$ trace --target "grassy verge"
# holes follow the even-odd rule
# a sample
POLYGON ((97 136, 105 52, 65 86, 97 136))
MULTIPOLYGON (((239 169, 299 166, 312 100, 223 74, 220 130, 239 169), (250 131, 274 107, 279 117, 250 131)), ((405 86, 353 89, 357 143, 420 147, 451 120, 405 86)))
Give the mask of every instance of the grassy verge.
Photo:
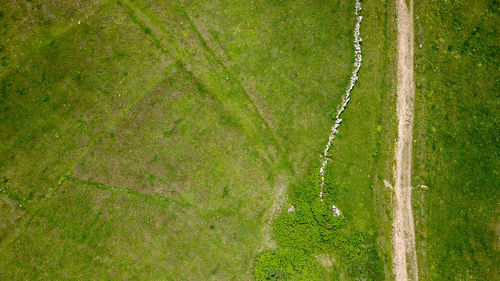
POLYGON ((428 189, 416 189, 414 193, 416 224, 420 275, 422 280, 494 280, 498 275, 498 262, 500 255, 498 244, 498 216, 499 186, 498 163, 499 156, 498 119, 498 45, 499 39, 497 30, 499 11, 498 1, 429 1, 415 1, 416 60, 415 64, 417 92, 415 130, 416 137, 413 186, 426 185, 428 189))

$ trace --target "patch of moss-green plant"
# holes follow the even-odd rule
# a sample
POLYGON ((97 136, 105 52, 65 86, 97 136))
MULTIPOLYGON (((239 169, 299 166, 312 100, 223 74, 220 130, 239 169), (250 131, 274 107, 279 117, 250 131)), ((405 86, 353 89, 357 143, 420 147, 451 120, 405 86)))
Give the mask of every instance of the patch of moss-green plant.
POLYGON ((322 269, 319 263, 315 258, 303 251, 295 249, 285 248, 281 248, 276 250, 271 250, 261 253, 257 260, 257 265, 254 270, 254 276, 257 281, 304 280, 313 281, 322 279, 322 269))

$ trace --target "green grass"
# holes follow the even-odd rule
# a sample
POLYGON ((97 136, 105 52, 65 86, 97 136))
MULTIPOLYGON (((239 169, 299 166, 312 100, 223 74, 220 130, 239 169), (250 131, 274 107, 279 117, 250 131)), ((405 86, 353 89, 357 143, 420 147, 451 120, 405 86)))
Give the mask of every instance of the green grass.
POLYGON ((415 133, 416 138, 413 185, 426 184, 429 190, 414 190, 415 210, 420 275, 422 280, 493 280, 498 278, 498 261, 500 257, 498 242, 499 163, 498 106, 498 60, 498 27, 499 1, 417 1, 415 9, 416 21, 416 54, 415 69, 417 91, 415 133))
MULTIPOLYGON (((299 255, 306 269, 298 278, 353 279, 360 277, 376 280, 390 277, 390 230, 389 193, 382 184, 382 179, 390 178, 394 127, 393 7, 388 3, 364 3, 364 22, 362 28, 364 59, 359 80, 332 151, 334 159, 327 172, 332 181, 331 199, 346 215, 341 234, 343 245, 325 243, 312 255, 285 248, 279 237, 269 237, 265 227, 296 198, 310 174, 319 171, 319 156, 325 144, 335 111, 349 79, 353 61, 352 32, 354 26, 353 9, 351 1, 239 1, 236 6, 233 1, 92 1, 88 2, 26 1, 10 1, 1 8, 0 33, 10 40, 2 41, 0 77, 0 210, 2 214, 0 221, 0 279, 92 279, 251 280, 260 253, 273 247, 272 238, 281 248, 269 260, 288 252, 299 255), (326 252, 337 260, 332 266, 320 267, 315 255, 326 252), (279 203, 283 189, 289 189, 289 199, 282 207, 279 203)), ((280 265, 293 274, 285 257, 280 265)))
POLYGON ((100 0, 82 2, 76 1, 66 1, 64 5, 56 1, 13 1, 7 0, 2 2, 2 7, 0 17, 0 33, 2 36, 2 43, 0 43, 0 49, 2 50, 0 66, 0 77, 2 77, 10 68, 20 66, 27 62, 31 55, 50 43, 53 38, 74 30, 79 20, 84 22, 88 18, 98 11, 106 1, 100 0))

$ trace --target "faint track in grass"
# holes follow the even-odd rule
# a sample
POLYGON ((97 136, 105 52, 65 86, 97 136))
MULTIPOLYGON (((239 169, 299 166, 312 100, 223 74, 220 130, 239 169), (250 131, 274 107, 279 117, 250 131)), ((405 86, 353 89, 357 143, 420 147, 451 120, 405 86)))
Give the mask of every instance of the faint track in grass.
MULTIPOLYGON (((46 202, 51 199, 53 195, 57 194, 57 193, 66 179, 71 176, 75 168, 78 164, 78 162, 86 156, 94 146, 101 135, 102 136, 106 131, 105 129, 89 140, 89 141, 75 159, 70 166, 71 168, 66 171, 56 179, 49 191, 41 200, 33 211, 32 213, 27 213, 24 215, 22 224, 24 225, 23 229, 14 237, 10 237, 10 240, 6 239, 0 241, 0 246, 6 245, 10 245, 17 241, 28 229, 34 219, 45 207, 46 202)), ((116 114, 116 117, 111 120, 107 128, 108 129, 113 129, 130 111, 135 105, 147 95, 151 91, 144 91, 143 93, 136 96, 126 107, 116 114)), ((159 74, 146 85, 147 89, 151 89, 155 85, 163 79, 164 75, 170 75, 170 74, 175 64, 171 64, 170 66, 166 67, 165 71, 159 74)))
POLYGON ((396 281, 418 280, 417 261, 415 245, 415 239, 414 222, 411 201, 411 194, 412 190, 411 183, 412 153, 414 110, 414 104, 415 88, 413 74, 414 39, 413 20, 413 0, 397 0, 398 67, 397 106, 398 132, 398 138, 396 144, 395 153, 396 165, 394 173, 394 198, 393 243, 393 270, 396 281))
POLYGON ((262 159, 266 159, 270 147, 274 148, 276 155, 276 161, 280 167, 274 170, 276 177, 281 179, 273 188, 273 205, 269 207, 262 219, 264 226, 262 230, 264 248, 273 244, 270 223, 277 215, 276 209, 280 210, 285 200, 286 189, 290 181, 294 181, 296 174, 284 148, 283 141, 272 127, 256 103, 253 96, 246 91, 242 84, 226 65, 224 61, 218 56, 216 51, 207 42, 189 15, 181 0, 176 2, 178 14, 184 17, 188 24, 184 29, 186 33, 191 34, 193 40, 182 42, 182 36, 175 37, 170 33, 167 26, 155 15, 149 14, 147 9, 138 7, 128 0, 121 0, 120 4, 130 16, 135 18, 137 24, 144 28, 148 28, 165 53, 176 58, 196 80, 205 86, 211 83, 202 77, 207 74, 195 69, 190 69, 188 65, 207 62, 193 60, 179 51, 186 47, 183 43, 195 50, 200 49, 198 56, 204 56, 211 64, 205 67, 212 74, 228 83, 235 91, 230 94, 226 91, 217 91, 206 87, 207 92, 229 113, 233 115, 239 122, 242 133, 251 139, 264 135, 265 143, 256 147, 262 159))
MULTIPOLYGON (((191 28, 196 35, 201 44, 209 54, 217 63, 223 70, 226 75, 233 81, 235 81, 237 88, 245 94, 250 102, 255 111, 258 113, 264 124, 267 128, 269 128, 273 135, 275 134, 271 127, 269 123, 264 116, 252 97, 245 89, 241 83, 231 72, 223 62, 217 55, 213 49, 209 46, 207 42, 198 29, 189 15, 185 7, 181 1, 178 1, 179 5, 191 28)), ((278 139, 275 135, 274 137, 278 143, 278 139)))
MULTIPOLYGON (((283 146, 275 132, 264 117, 252 98, 246 91, 238 79, 236 78, 208 44, 192 21, 184 7, 180 1, 176 1, 177 8, 180 13, 188 22, 190 31, 195 36, 197 43, 189 42, 194 49, 199 48, 204 51, 200 55, 205 57, 214 62, 215 67, 207 67, 215 75, 224 80, 237 90, 233 93, 223 92, 224 93, 211 92, 213 97, 232 114, 239 120, 243 132, 249 137, 254 137, 257 135, 265 135, 269 144, 275 149, 279 156, 280 162, 286 166, 286 170, 295 178, 295 172, 292 165, 285 152, 283 146)), ((188 58, 178 52, 183 48, 181 40, 169 34, 168 28, 164 27, 158 17, 147 13, 146 9, 142 9, 129 0, 123 0, 118 2, 121 7, 125 9, 128 14, 136 19, 138 24, 150 30, 152 35, 166 53, 172 56, 182 63, 186 67, 191 63, 188 58)), ((203 73, 195 73, 193 70, 187 69, 201 83, 207 82, 202 79, 203 73)))

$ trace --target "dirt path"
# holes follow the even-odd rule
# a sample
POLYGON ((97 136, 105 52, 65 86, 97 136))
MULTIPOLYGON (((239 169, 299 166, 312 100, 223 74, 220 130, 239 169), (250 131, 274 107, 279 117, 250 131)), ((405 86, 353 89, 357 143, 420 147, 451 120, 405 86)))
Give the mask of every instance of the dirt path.
POLYGON ((413 215, 411 200, 411 189, 412 145, 413 124, 414 116, 414 101, 415 89, 413 77, 413 49, 414 41, 413 18, 413 0, 397 0, 398 36, 398 83, 397 94, 398 138, 395 151, 396 165, 394 176, 395 184, 393 234, 393 270, 396 281, 418 280, 417 261, 415 246, 415 237, 413 215))

